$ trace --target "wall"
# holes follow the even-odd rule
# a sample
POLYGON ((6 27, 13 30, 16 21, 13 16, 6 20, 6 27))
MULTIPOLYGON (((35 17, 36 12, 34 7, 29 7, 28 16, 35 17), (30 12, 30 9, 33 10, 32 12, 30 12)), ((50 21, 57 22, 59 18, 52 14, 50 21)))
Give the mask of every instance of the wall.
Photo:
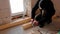
POLYGON ((25 11, 28 17, 29 16, 30 18, 31 14, 31 0, 24 0, 24 3, 25 11))
POLYGON ((11 19, 11 15, 10 17, 11 12, 10 11, 9 0, 0 0, 0 25, 8 23, 10 23, 11 19))
POLYGON ((36 3, 38 0, 31 0, 31 7, 33 8, 36 3))
POLYGON ((24 3, 25 11, 27 15, 27 16, 31 17, 31 11, 37 1, 38 0, 24 0, 24 3))
POLYGON ((24 3, 25 11, 27 15, 27 16, 31 17, 31 12, 32 8, 35 4, 37 0, 36 1, 34 0, 24 0, 24 3))
POLYGON ((60 16, 60 0, 52 0, 54 4, 56 11, 56 15, 60 16))

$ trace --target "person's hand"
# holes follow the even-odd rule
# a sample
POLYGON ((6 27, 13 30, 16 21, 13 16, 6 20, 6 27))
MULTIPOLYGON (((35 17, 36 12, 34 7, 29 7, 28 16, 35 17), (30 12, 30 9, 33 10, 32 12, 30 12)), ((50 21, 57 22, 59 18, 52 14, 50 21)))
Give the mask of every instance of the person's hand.
POLYGON ((38 26, 38 21, 34 20, 33 23, 35 26, 38 26))
POLYGON ((31 22, 35 21, 33 20, 35 19, 31 19, 31 22))
POLYGON ((38 21, 34 20, 36 19, 31 19, 31 23, 35 25, 36 26, 38 26, 38 21))

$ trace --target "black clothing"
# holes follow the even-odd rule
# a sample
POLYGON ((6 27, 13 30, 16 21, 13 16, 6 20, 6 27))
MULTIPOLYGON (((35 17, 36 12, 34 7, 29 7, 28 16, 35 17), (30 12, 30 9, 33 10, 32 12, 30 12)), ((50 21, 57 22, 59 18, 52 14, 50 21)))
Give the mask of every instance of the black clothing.
POLYGON ((39 22, 39 25, 44 25, 46 21, 47 23, 50 23, 52 21, 52 16, 55 14, 55 9, 54 9, 54 6, 51 0, 44 0, 40 3, 40 6, 42 8, 42 10, 44 10, 44 14, 43 14, 44 16, 42 16, 42 13, 40 14, 35 18, 35 12, 36 12, 36 10, 39 8, 39 2, 40 0, 37 1, 36 5, 32 8, 32 12, 31 12, 32 14, 31 14, 31 17, 32 19, 36 18, 35 19, 39 22), (42 16, 42 17, 41 17, 42 16))

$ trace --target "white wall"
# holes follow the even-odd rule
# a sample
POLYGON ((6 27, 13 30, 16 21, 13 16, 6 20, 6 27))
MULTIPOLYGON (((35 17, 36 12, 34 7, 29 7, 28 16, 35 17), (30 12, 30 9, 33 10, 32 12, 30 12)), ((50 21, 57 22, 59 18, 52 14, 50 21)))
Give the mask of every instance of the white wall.
POLYGON ((10 23, 11 18, 10 14, 12 13, 10 11, 9 0, 0 0, 0 25, 3 24, 10 23))

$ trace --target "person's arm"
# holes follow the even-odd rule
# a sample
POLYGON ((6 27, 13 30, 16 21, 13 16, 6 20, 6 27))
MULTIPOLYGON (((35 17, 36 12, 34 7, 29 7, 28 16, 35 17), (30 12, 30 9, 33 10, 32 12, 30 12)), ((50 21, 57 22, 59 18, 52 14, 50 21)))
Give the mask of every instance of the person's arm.
POLYGON ((40 0, 38 0, 34 7, 32 8, 31 17, 33 19, 34 19, 36 10, 39 8, 39 4, 38 6, 40 0))

